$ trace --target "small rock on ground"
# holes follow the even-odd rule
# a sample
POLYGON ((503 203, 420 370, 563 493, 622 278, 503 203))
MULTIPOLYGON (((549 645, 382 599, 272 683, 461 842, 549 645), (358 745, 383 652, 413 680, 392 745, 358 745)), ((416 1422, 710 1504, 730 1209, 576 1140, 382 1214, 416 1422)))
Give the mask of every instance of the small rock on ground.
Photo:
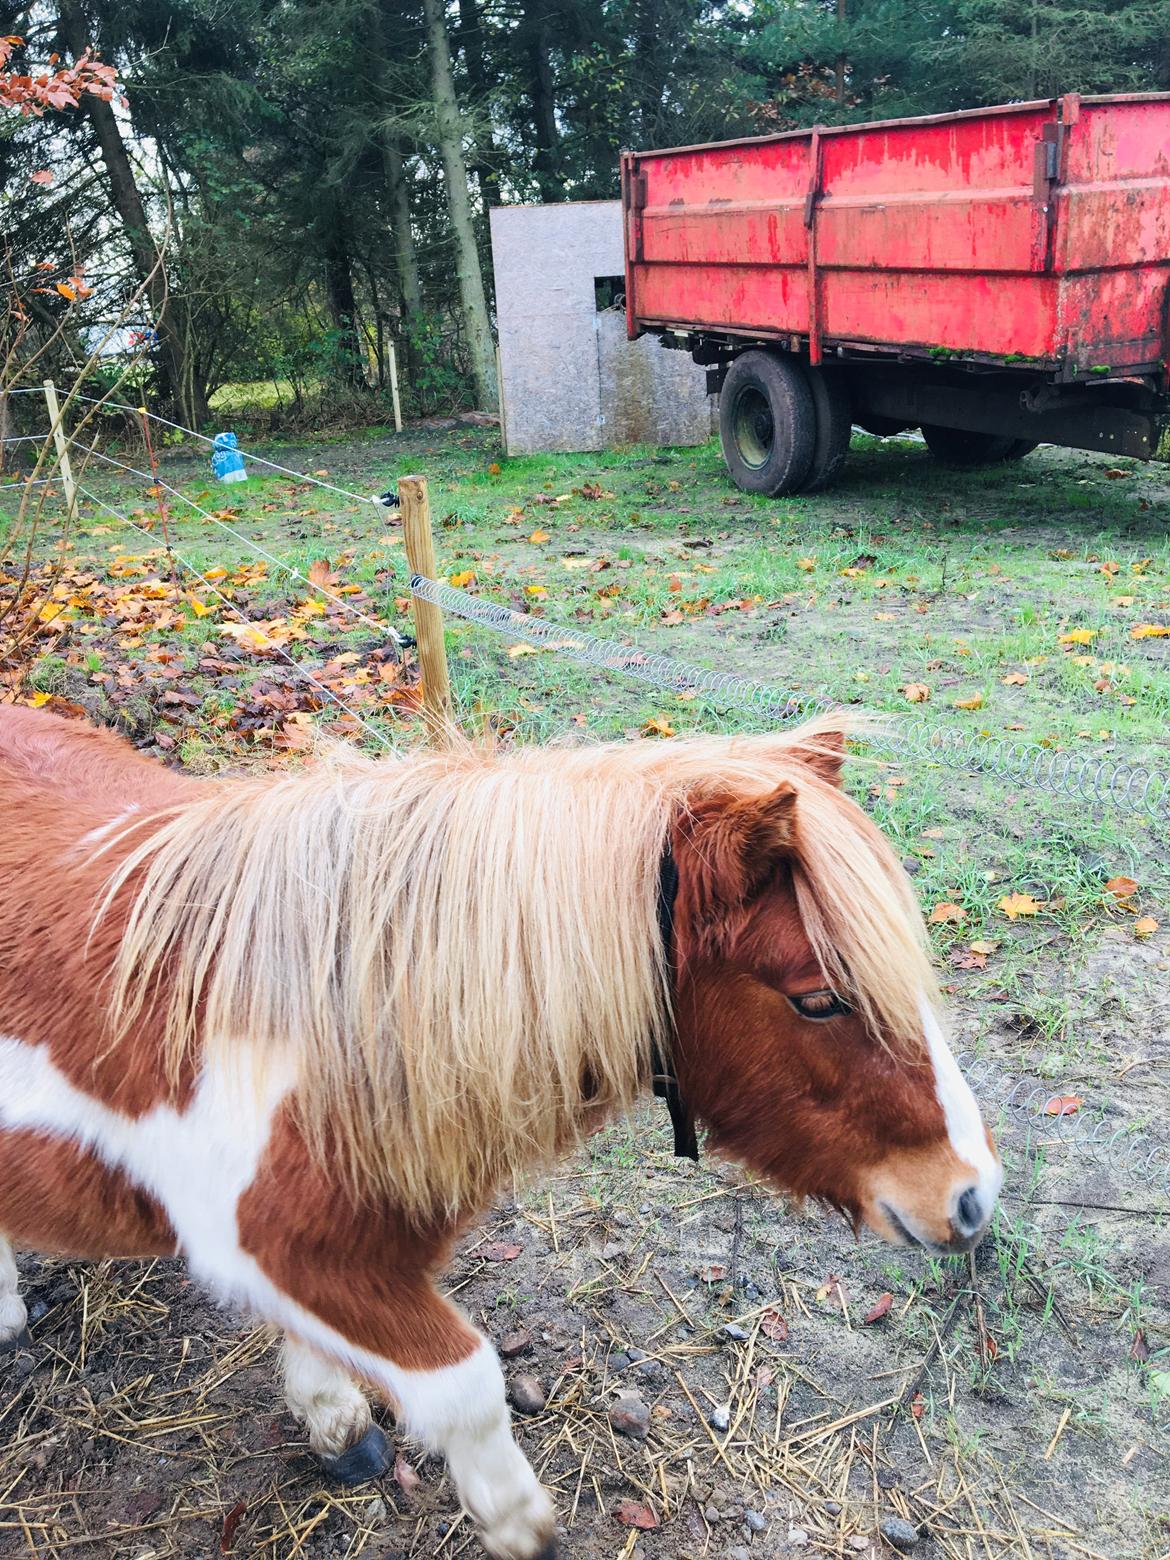
POLYGON ((810 1543, 808 1531, 800 1527, 790 1527, 787 1536, 787 1541, 790 1548, 801 1548, 806 1546, 810 1543))
POLYGON ((499 1344, 498 1351, 502 1358, 509 1359, 531 1352, 533 1345, 533 1335, 528 1329, 519 1329, 505 1335, 499 1344))
POLYGON ((520 1374, 512 1380, 509 1394, 512 1405, 519 1412, 525 1414, 539 1413, 545 1406, 547 1399, 545 1391, 537 1378, 528 1374, 520 1374))
POLYGON ((614 1430, 621 1434, 640 1439, 645 1438, 648 1433, 650 1425, 650 1412, 648 1407, 639 1397, 623 1394, 610 1408, 608 1412, 609 1421, 614 1430))
POLYGON ((717 1405, 711 1412, 709 1416, 709 1424, 718 1431, 727 1431, 730 1424, 730 1410, 728 1405, 717 1405))
POLYGON ((744 1510, 744 1523, 754 1532, 763 1532, 768 1526, 767 1518, 762 1513, 749 1509, 744 1510))
POLYGON ((883 1538, 898 1551, 905 1553, 911 1551, 919 1544, 921 1535, 915 1526, 901 1517, 889 1517, 880 1522, 880 1531, 883 1538))

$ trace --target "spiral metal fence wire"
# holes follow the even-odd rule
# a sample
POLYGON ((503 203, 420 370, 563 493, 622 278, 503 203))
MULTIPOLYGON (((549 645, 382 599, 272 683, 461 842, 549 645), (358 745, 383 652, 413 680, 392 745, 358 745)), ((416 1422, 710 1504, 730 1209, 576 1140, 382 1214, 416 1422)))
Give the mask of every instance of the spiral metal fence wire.
POLYGON ((1051 1084, 1030 1077, 1016 1078, 1004 1072, 1002 1065, 961 1053, 957 1059, 958 1066, 985 1108, 989 1120, 998 1109, 1011 1126, 1023 1130, 1023 1151, 1029 1158, 1052 1147, 1065 1147, 1090 1157, 1126 1183, 1139 1183, 1163 1198, 1170 1199, 1170 1148, 1152 1143, 1140 1124, 1130 1119, 1121 1120, 1114 1110, 1091 1107, 1079 1101, 1070 1108, 1069 1097, 1055 1092, 1051 1084))
MULTIPOLYGON (((952 770, 996 775, 1026 788, 1067 796, 1094 806, 1111 806, 1163 823, 1170 822, 1170 770, 1134 765, 1103 757, 1059 752, 1007 740, 907 723, 893 736, 877 734, 874 744, 900 759, 913 755, 952 770)), ((702 691, 716 702, 746 711, 765 720, 783 720, 846 708, 827 699, 778 690, 760 682, 709 669, 556 624, 471 595, 448 584, 415 574, 410 581, 412 593, 449 613, 531 644, 562 650, 580 662, 618 672, 672 692, 702 691)))

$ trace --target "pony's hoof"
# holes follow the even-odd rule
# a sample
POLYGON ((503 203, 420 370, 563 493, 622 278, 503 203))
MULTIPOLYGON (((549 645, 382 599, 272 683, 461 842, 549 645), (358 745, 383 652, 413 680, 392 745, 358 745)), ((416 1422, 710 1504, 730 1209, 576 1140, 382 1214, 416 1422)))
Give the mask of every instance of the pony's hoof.
POLYGON ((381 1429, 372 1423, 362 1438, 336 1457, 321 1456, 320 1461, 325 1474, 333 1481, 349 1486, 359 1485, 383 1476, 391 1467, 392 1461, 390 1444, 381 1429))
POLYGON ((33 1340, 26 1325, 19 1333, 6 1340, 0 1340, 0 1356, 13 1352, 33 1348, 33 1340))
POLYGON ((534 1558, 534 1560, 560 1560, 560 1551, 556 1539, 552 1538, 548 1543, 534 1558))

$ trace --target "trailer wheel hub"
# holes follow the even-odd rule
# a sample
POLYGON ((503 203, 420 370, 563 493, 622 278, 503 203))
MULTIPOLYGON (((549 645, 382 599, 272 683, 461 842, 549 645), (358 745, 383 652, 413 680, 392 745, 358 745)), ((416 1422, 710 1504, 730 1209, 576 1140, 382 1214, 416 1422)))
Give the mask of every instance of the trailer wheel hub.
POLYGON ((733 414, 734 438, 744 464, 756 469, 766 465, 772 453, 775 431, 772 412, 766 396, 754 386, 744 385, 737 394, 733 414))

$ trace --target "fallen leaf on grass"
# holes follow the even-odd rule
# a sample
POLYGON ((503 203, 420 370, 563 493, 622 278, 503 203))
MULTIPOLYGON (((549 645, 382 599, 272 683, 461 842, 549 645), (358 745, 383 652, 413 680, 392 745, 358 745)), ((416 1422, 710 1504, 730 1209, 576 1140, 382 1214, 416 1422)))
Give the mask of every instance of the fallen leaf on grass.
POLYGON ((521 642, 513 645, 507 651, 509 658, 516 659, 526 656, 535 655, 539 653, 537 647, 526 643, 521 642))
POLYGON ((1029 680, 1027 675, 1017 671, 1014 671, 1001 678, 1001 684, 1009 686, 1025 685, 1029 680))
POLYGON ((810 572, 816 569, 817 560, 815 556, 796 559, 796 567, 805 572, 810 572))
POLYGON ((1048 1116, 1055 1117, 1062 1117, 1076 1114, 1084 1102, 1082 1097, 1074 1095, 1058 1095, 1050 1097, 1044 1107, 1043 1113, 1048 1116))
POLYGON ((762 1313, 760 1329, 764 1336, 777 1343, 783 1343, 787 1341, 789 1334, 789 1327, 786 1319, 777 1311, 771 1308, 762 1313))
POLYGON ((885 1291, 863 1318, 863 1325, 871 1325, 884 1318, 889 1312, 893 1303, 892 1293, 885 1291))
POLYGON ((498 462, 490 462, 487 469, 490 476, 495 477, 500 476, 502 468, 498 462))
POLYGON ((641 728, 642 734, 648 736, 673 737, 677 733, 665 716, 656 716, 646 721, 641 728))
POLYGON ((1085 628, 1077 628, 1058 635, 1058 642, 1062 644, 1072 644, 1089 645, 1096 636, 1096 631, 1085 628))
POLYGON ((966 699, 952 701, 955 709, 972 711, 977 710, 983 707, 984 701, 983 694, 979 692, 966 699))
POLYGON ((1133 930, 1136 937, 1140 940, 1147 938, 1158 929, 1159 923, 1153 916, 1145 916, 1138 919, 1134 924, 1133 930))
POLYGON ((950 902, 940 902, 933 907, 928 920, 932 924, 959 924, 966 919, 966 912, 960 905, 950 902))
POLYGON ((915 1393, 910 1402, 910 1409, 913 1417, 918 1420, 922 1418, 924 1413, 926 1404, 922 1393, 920 1391, 915 1393))
POLYGON ((226 1514, 223 1520, 220 1539, 220 1552, 225 1555, 230 1554, 233 1546, 235 1535, 240 1523, 247 1512, 247 1504, 241 1500, 236 1503, 226 1514))
POLYGON ((823 1302, 832 1297, 844 1308, 847 1302, 847 1295, 839 1275, 830 1274, 816 1292, 816 1298, 818 1302, 823 1302))
POLYGON ((1119 900, 1129 899, 1139 890, 1139 883, 1130 876, 1119 875, 1111 878, 1105 884, 1106 890, 1119 900))
POLYGON ((545 530, 538 528, 531 533, 529 537, 530 542, 536 544, 542 544, 550 541, 550 533, 545 530))
POLYGON ((912 682, 905 685, 901 690, 907 702, 916 703, 925 702, 929 699, 931 690, 928 685, 918 682, 912 682))
POLYGON ((464 570, 453 573, 448 577, 449 583, 454 588, 461 589, 476 583, 476 576, 473 570, 464 570))
POLYGON ((998 941, 986 940, 975 940, 968 945, 971 953, 987 957, 997 952, 1000 945, 998 941))
POLYGON ((512 1261, 521 1254, 523 1248, 519 1243, 498 1241, 485 1244, 474 1253, 484 1260, 492 1262, 503 1262, 512 1261))
POLYGON ((655 1529, 659 1526, 658 1518, 650 1508, 630 1500, 623 1500, 614 1507, 613 1515, 618 1521, 628 1526, 645 1531, 655 1529))
POLYGON ((1139 1328, 1135 1330, 1128 1357, 1138 1363, 1147 1363, 1150 1357, 1150 1351, 1143 1330, 1139 1328))
POLYGON ((999 901, 997 906, 1009 919, 1014 920, 1019 917, 1036 915, 1042 907, 1042 903, 1029 894, 1013 893, 1004 897, 999 901))
POLYGON ((1150 623, 1140 623, 1130 630, 1130 638, 1137 640, 1149 638, 1170 636, 1170 625, 1150 623))
POLYGON ((719 1282, 726 1277, 727 1270, 725 1264, 715 1263, 708 1263, 698 1267, 697 1274, 701 1281, 705 1283, 719 1282))

